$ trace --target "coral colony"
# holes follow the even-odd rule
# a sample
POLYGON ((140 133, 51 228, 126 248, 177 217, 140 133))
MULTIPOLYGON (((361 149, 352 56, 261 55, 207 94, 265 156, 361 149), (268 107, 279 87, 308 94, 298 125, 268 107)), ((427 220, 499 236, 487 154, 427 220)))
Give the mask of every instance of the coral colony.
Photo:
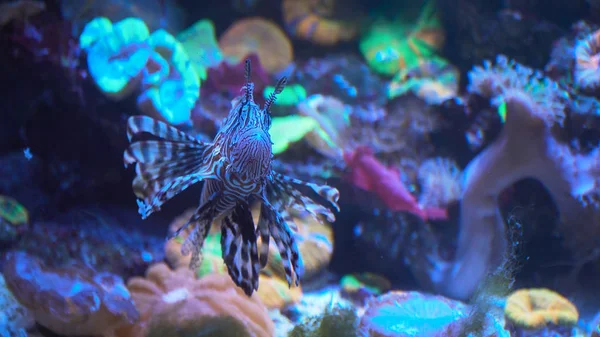
POLYGON ((596 296, 600 267, 600 1, 503 1, 500 7, 473 0, 445 1, 227 0, 207 9, 190 0, 74 1, 11 0, 0 4, 0 73, 12 83, 4 89, 0 143, 0 310, 0 336, 17 337, 291 336, 462 337, 600 336, 600 302, 596 296))

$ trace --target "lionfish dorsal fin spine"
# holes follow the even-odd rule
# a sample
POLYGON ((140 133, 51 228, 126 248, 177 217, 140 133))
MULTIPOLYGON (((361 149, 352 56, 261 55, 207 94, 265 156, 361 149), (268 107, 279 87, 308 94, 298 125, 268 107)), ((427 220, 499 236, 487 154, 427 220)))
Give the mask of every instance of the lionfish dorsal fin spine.
POLYGON ((275 87, 275 90, 270 95, 265 103, 264 110, 268 112, 270 108, 271 105, 276 101, 277 97, 277 95, 281 93, 284 89, 287 82, 287 77, 283 76, 285 77, 280 78, 277 83, 275 87))
POLYGON ((247 102, 252 101, 253 99, 253 92, 254 86, 252 82, 251 81, 251 62, 249 58, 248 57, 245 61, 245 78, 246 82, 245 89, 245 97, 247 102))

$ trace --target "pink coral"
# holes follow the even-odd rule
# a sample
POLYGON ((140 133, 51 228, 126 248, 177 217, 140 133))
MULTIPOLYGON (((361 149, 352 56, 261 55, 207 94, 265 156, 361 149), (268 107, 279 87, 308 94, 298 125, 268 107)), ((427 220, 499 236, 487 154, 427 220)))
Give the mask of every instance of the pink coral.
POLYGON ((85 268, 63 268, 51 269, 47 268, 37 259, 22 252, 12 252, 7 254, 3 271, 7 285, 21 304, 30 310, 37 322, 56 333, 67 336, 92 335, 112 336, 115 329, 124 324, 134 322, 139 319, 139 315, 121 279, 113 274, 105 273, 95 273, 85 268))
POLYGON ((420 217, 425 220, 430 219, 444 219, 448 217, 444 209, 434 208, 424 208, 419 205, 415 197, 409 192, 400 179, 399 172, 396 170, 385 166, 375 158, 373 151, 369 148, 365 147, 358 147, 352 151, 344 153, 344 158, 347 164, 351 169, 348 179, 356 186, 364 190, 374 192, 392 211, 408 211, 420 217))

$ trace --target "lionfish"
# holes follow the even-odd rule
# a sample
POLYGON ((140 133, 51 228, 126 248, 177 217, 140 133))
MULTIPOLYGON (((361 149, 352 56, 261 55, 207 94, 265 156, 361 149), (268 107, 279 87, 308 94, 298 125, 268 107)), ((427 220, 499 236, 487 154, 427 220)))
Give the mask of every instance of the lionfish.
POLYGON ((131 116, 127 123, 127 136, 131 143, 124 153, 125 166, 136 163, 133 190, 138 199, 139 211, 143 219, 160 209, 161 205, 193 184, 203 181, 200 204, 188 221, 166 239, 173 239, 189 226, 191 230, 182 245, 181 252, 185 256, 191 254, 190 268, 197 269, 201 261, 201 248, 214 220, 221 225, 222 256, 232 280, 249 296, 258 288, 259 273, 267 264, 270 239, 272 237, 280 254, 289 287, 294 281, 297 287, 304 268, 294 236, 295 225, 287 209, 302 207, 320 221, 324 218, 331 222, 336 221, 332 211, 305 194, 301 189, 323 199, 339 212, 339 192, 335 188, 306 182, 280 174, 272 170, 272 144, 269 132, 271 121, 270 107, 284 88, 287 80, 284 76, 277 82, 276 89, 267 99, 262 109, 254 102, 250 60, 245 60, 245 85, 241 88, 242 94, 232 100, 232 108, 212 143, 202 142, 170 125, 146 116, 131 116), (260 201, 260 215, 257 225, 253 219, 250 206, 260 201), (131 139, 149 133, 153 139, 135 140, 131 139), (257 245, 260 236, 260 251, 257 245))

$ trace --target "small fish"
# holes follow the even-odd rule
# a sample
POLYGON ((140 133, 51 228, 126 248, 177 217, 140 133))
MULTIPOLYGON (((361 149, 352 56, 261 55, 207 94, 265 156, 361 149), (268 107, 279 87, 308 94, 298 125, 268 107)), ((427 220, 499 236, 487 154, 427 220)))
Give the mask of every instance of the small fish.
POLYGON ((167 239, 175 237, 191 225, 192 229, 182 246, 182 255, 192 254, 190 268, 197 269, 201 261, 200 252, 213 220, 220 222, 222 234, 222 255, 231 278, 249 296, 258 289, 259 271, 267 265, 270 237, 274 240, 280 254, 289 287, 294 282, 298 286, 303 270, 303 265, 294 236, 295 224, 286 209, 300 206, 320 221, 323 216, 330 222, 336 220, 333 212, 299 191, 296 187, 304 187, 308 192, 317 194, 338 210, 339 191, 335 188, 301 181, 272 171, 272 144, 269 132, 271 121, 270 108, 285 86, 286 78, 281 78, 262 109, 254 102, 253 94, 254 84, 250 81, 251 67, 250 60, 245 60, 246 82, 242 89, 244 93, 234 99, 228 116, 212 142, 202 142, 165 123, 146 116, 133 116, 128 119, 127 134, 131 144, 124 152, 125 165, 135 164, 136 176, 133 181, 133 189, 138 199, 139 211, 143 218, 160 209, 161 205, 193 184, 204 181, 200 204, 190 220, 167 239), (261 203, 260 219, 255 227, 250 209, 251 205, 257 201, 261 203), (155 136, 149 140, 132 140, 145 133, 155 136), (257 237, 261 237, 261 247, 257 248, 257 237))

